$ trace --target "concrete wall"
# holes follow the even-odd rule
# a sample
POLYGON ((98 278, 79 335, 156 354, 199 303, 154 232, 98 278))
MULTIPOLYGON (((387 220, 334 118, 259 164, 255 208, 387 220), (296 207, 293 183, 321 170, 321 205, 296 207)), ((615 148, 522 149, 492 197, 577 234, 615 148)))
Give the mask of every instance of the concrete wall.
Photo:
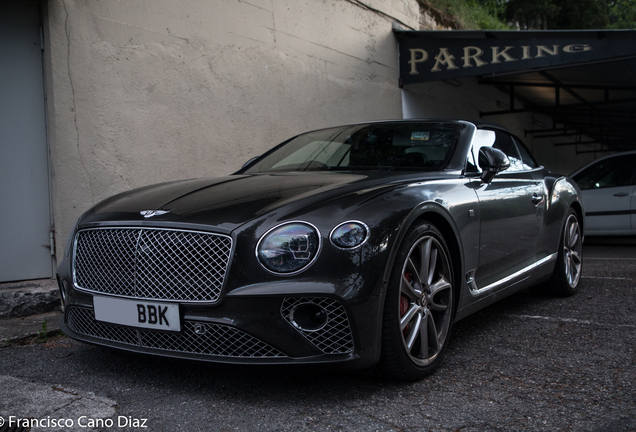
MULTIPOLYGON (((556 172, 570 174, 577 169, 590 162, 598 158, 610 154, 606 151, 599 151, 595 153, 594 149, 600 147, 597 145, 580 145, 576 147, 572 145, 562 146, 554 145, 557 143, 572 143, 573 137, 562 139, 535 139, 535 155, 538 160, 546 161, 546 165, 556 172)), ((544 125, 552 125, 551 120, 545 120, 544 125)), ((582 136, 581 140, 586 141, 590 140, 590 137, 582 136)))
POLYGON ((394 21, 405 28, 419 29, 419 6, 416 0, 142 0, 121 1, 47 0, 44 12, 45 60, 50 148, 53 174, 53 208, 59 259, 68 234, 79 215, 93 204, 117 192, 149 184, 183 178, 226 175, 238 169, 244 162, 294 134, 315 128, 358 121, 402 117, 401 96, 398 87, 397 42, 391 30, 394 21))

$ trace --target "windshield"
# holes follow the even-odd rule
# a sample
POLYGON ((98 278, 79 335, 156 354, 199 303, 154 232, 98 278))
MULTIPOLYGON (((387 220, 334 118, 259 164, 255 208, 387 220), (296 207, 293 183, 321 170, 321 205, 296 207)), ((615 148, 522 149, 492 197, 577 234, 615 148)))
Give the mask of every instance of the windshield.
POLYGON ((247 173, 282 171, 339 170, 382 169, 413 170, 441 169, 445 167, 459 139, 463 125, 456 123, 386 123, 349 126, 312 132, 298 136, 269 154, 245 171, 247 173))

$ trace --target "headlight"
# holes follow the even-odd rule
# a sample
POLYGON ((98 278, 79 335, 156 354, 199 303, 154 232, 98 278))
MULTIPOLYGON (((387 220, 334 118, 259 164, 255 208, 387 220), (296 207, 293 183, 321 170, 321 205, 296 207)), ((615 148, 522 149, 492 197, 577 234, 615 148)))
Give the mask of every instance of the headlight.
POLYGON ((369 229, 364 223, 357 221, 348 221, 337 226, 331 233, 330 237, 331 241, 336 247, 344 249, 352 249, 360 246, 369 238, 369 229))
POLYGON ((297 273, 311 264, 317 256, 320 250, 321 244, 320 234, 317 228, 307 222, 289 222, 272 229, 262 236, 256 248, 256 254, 262 266, 270 272, 288 275, 297 273))

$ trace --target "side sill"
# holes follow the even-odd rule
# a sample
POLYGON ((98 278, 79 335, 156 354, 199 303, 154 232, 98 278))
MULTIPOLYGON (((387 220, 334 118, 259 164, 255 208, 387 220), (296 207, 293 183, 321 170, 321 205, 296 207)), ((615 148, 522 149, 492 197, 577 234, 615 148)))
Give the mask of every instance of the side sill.
POLYGON ((554 253, 550 255, 506 277, 482 288, 478 288, 473 276, 468 284, 470 293, 475 296, 477 296, 490 291, 508 283, 530 272, 539 267, 556 259, 558 253, 554 253))

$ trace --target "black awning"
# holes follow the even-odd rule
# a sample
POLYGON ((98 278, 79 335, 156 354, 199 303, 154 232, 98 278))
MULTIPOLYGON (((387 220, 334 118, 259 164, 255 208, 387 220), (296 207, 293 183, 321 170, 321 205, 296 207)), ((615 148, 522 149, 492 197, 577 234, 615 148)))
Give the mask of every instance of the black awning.
POLYGON ((510 105, 498 111, 481 112, 482 117, 531 112, 546 114, 552 118, 552 125, 541 129, 527 130, 535 139, 563 137, 564 142, 555 145, 576 145, 579 153, 589 149, 582 144, 600 144, 603 150, 634 149, 636 143, 636 31, 602 31, 397 31, 400 57, 400 84, 405 86, 434 81, 476 76, 481 84, 495 85, 510 94, 510 105), (515 106, 515 100, 521 100, 524 106, 515 106))
POLYGON ((593 62, 636 58, 636 31, 437 31, 404 31, 396 30, 399 42, 400 68, 400 78, 402 85, 470 76, 496 76, 504 73, 525 71, 592 63, 593 62))

